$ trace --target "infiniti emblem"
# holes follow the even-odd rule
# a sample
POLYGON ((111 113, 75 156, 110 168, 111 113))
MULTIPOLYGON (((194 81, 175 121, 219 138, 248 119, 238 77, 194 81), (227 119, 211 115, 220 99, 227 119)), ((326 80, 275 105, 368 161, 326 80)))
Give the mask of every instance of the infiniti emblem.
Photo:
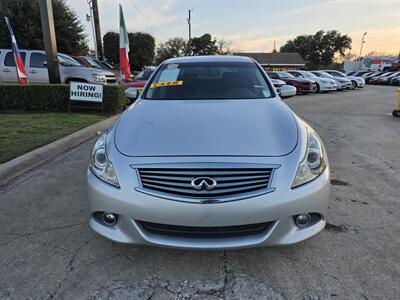
POLYGON ((205 190, 209 191, 215 188, 217 184, 217 182, 215 179, 208 177, 198 177, 191 181, 191 186, 195 189, 200 191, 205 189, 205 190))

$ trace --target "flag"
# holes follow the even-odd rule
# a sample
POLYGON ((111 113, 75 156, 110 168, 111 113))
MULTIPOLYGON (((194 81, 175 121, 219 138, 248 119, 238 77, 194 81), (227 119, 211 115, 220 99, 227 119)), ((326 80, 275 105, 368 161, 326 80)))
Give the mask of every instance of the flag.
POLYGON ((23 63, 15 37, 10 23, 7 16, 6 18, 5 16, 5 20, 9 31, 11 36, 12 44, 12 48, 14 56, 14 60, 15 62, 18 80, 19 84, 26 84, 28 79, 27 73, 25 69, 24 63, 23 63))
POLYGON ((120 32, 119 36, 120 40, 120 70, 122 78, 126 80, 130 78, 131 74, 130 71, 130 67, 128 54, 129 52, 129 41, 124 18, 121 4, 119 5, 120 13, 120 32))

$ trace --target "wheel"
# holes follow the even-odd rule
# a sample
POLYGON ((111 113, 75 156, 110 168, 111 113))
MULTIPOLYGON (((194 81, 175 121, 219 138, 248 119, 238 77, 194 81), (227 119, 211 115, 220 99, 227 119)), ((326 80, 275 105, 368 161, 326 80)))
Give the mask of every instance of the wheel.
POLYGON ((357 83, 354 81, 352 81, 351 88, 351 90, 353 90, 357 87, 357 83))
POLYGON ((397 109, 393 111, 392 114, 394 117, 399 117, 400 119, 400 110, 397 110, 397 109))
POLYGON ((313 88, 313 91, 314 93, 316 93, 320 92, 320 87, 319 83, 316 83, 315 88, 316 86, 315 91, 314 90, 313 88))

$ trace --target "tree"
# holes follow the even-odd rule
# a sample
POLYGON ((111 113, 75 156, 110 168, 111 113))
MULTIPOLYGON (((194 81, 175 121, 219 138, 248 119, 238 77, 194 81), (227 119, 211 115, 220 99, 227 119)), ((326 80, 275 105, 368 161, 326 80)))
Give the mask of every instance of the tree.
POLYGON ((168 40, 164 43, 162 43, 157 47, 155 60, 156 64, 160 64, 161 63, 165 60, 171 58, 184 56, 186 54, 187 50, 187 43, 183 38, 175 37, 177 38, 172 38, 168 40))
MULTIPOLYGON (((155 49, 155 41, 154 37, 147 33, 135 32, 134 33, 128 32, 129 46, 130 50, 128 54, 132 70, 141 70, 145 66, 151 65, 154 63, 155 49)), ((104 54, 108 61, 114 64, 119 64, 119 33, 110 31, 103 36, 104 54)))
POLYGON ((232 48, 232 44, 234 44, 230 41, 227 41, 222 38, 220 40, 219 38, 216 42, 217 49, 216 54, 221 55, 230 55, 234 53, 234 51, 232 48))
POLYGON ((325 33, 322 29, 313 35, 301 35, 292 40, 290 40, 280 48, 280 52, 297 52, 306 60, 307 67, 312 68, 317 68, 321 66, 332 64, 334 58, 336 54, 343 56, 345 55, 345 51, 351 49, 351 38, 347 35, 342 35, 335 30, 329 31, 325 33))
POLYGON ((213 55, 217 54, 218 50, 217 42, 214 38, 213 40, 211 34, 205 33, 207 34, 203 34, 201 37, 193 38, 191 40, 191 44, 190 42, 192 53, 192 55, 213 55))
MULTIPOLYGON (((13 1, 0 1, 0 16, 8 16, 10 20, 18 45, 22 49, 44 49, 40 15, 39 6, 37 0, 15 0, 13 1)), ((66 4, 64 0, 53 0, 53 11, 56 35, 56 39, 58 51, 75 55, 81 55, 88 53, 88 48, 84 29, 77 16, 66 4)), ((11 48, 11 40, 5 23, 2 19, 0 22, 0 48, 11 48)))
POLYGON ((151 65, 154 63, 155 51, 155 41, 154 37, 147 33, 136 32, 134 33, 128 33, 129 45, 130 49, 129 56, 129 60, 131 65, 131 69, 136 70, 141 70, 143 67, 151 65))
POLYGON ((106 59, 110 62, 114 64, 119 64, 119 33, 110 31, 103 35, 103 41, 104 55, 106 59))

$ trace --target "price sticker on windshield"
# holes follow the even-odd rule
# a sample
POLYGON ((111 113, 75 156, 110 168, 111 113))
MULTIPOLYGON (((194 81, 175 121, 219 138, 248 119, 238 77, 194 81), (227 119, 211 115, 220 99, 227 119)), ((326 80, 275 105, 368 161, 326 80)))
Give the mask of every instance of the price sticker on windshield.
POLYGON ((181 79, 180 81, 176 81, 162 82, 154 83, 150 85, 150 88, 164 87, 173 86, 180 86, 184 83, 183 82, 181 79))

